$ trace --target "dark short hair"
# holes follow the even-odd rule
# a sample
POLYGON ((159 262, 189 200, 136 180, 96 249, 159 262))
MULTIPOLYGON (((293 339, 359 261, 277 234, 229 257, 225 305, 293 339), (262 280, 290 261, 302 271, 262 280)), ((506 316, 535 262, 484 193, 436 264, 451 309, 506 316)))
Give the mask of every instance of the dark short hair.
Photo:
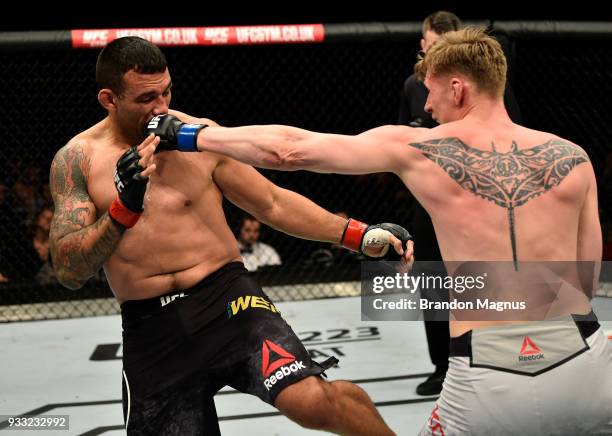
POLYGON ((438 11, 431 14, 424 19, 422 27, 422 33, 424 34, 428 29, 436 33, 436 34, 441 35, 447 32, 459 30, 461 26, 461 21, 454 13, 446 11, 438 11))
POLYGON ((240 228, 241 230, 243 226, 246 221, 255 221, 259 222, 259 220, 253 216, 247 213, 246 213, 244 214, 243 214, 240 220, 239 230, 240 228))
POLYGON ((128 71, 133 70, 138 73, 147 74, 162 73, 167 69, 167 64, 165 56, 157 46, 146 40, 139 37, 129 36, 114 40, 103 48, 98 57, 96 65, 96 81, 101 88, 108 88, 119 95, 124 91, 123 75, 128 71))

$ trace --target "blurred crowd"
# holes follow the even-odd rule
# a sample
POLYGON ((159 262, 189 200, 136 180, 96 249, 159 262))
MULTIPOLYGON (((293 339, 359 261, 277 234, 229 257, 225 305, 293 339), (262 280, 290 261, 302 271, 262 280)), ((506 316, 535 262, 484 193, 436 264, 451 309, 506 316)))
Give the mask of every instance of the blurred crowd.
POLYGON ((53 215, 53 204, 48 179, 48 171, 38 166, 29 166, 20 172, 20 177, 7 177, 0 180, 0 282, 30 280, 34 279, 39 282, 45 283, 53 280, 53 271, 49 251, 49 234, 50 226, 53 215))

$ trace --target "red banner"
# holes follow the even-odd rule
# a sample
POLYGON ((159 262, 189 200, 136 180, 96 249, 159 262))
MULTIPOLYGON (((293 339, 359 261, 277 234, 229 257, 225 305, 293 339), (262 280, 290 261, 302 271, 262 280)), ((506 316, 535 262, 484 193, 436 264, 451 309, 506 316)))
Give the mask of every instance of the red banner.
POLYGON ((138 36, 148 40, 159 46, 176 46, 241 45, 272 44, 315 43, 324 42, 324 26, 320 24, 304 24, 300 25, 233 26, 223 27, 186 27, 119 29, 80 29, 71 31, 73 48, 91 48, 102 47, 114 39, 126 36, 138 36))

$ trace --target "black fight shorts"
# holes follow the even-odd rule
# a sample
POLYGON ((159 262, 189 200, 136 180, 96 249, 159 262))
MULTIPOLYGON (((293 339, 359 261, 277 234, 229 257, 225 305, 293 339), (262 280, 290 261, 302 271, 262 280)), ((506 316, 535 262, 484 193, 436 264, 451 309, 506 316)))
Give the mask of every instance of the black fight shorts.
POLYGON ((284 388, 309 376, 320 375, 338 360, 332 358, 322 364, 314 362, 301 342, 270 300, 239 261, 224 266, 191 288, 144 300, 125 301, 121 306, 123 333, 123 399, 125 423, 128 434, 185 435, 219 434, 213 396, 218 390, 227 385, 241 392, 254 395, 274 406, 275 398, 284 388))

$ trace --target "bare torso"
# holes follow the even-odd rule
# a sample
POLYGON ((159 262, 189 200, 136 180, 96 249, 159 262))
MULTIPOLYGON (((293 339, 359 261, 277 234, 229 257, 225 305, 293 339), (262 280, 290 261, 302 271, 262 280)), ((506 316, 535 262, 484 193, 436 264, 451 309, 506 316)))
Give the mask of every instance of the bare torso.
MULTIPOLYGON (((238 245, 226 221, 222 207, 222 194, 214 179, 214 172, 219 162, 219 157, 210 153, 183 153, 175 151, 158 153, 154 157, 157 168, 150 178, 144 202, 144 211, 139 221, 133 228, 126 230, 114 252, 103 266, 112 290, 119 302, 127 300, 151 298, 173 290, 186 289, 228 262, 240 260, 238 245)), ((127 148, 127 144, 118 145, 111 140, 103 121, 76 137, 84 143, 91 162, 91 167, 87 183, 88 193, 95 206, 99 216, 106 211, 117 194, 113 181, 113 176, 116 162, 127 148)))
MULTIPOLYGON (((506 122, 484 124, 470 119, 443 125, 419 136, 417 142, 411 143, 410 170, 399 175, 431 216, 444 261, 504 261, 513 262, 577 260, 577 238, 580 214, 592 177, 593 170, 583 150, 573 144, 547 133, 531 130, 506 122)), ((451 335, 455 337, 473 328, 499 324, 499 321, 453 321, 451 325, 451 335)), ((571 313, 587 313, 590 309, 587 297, 571 301, 571 313)), ((565 278, 569 283, 575 282, 574 273, 568 272, 565 278)), ((559 305, 559 311, 563 312, 569 305, 559 305)), ((414 248, 418 261, 418 247, 414 248)))

